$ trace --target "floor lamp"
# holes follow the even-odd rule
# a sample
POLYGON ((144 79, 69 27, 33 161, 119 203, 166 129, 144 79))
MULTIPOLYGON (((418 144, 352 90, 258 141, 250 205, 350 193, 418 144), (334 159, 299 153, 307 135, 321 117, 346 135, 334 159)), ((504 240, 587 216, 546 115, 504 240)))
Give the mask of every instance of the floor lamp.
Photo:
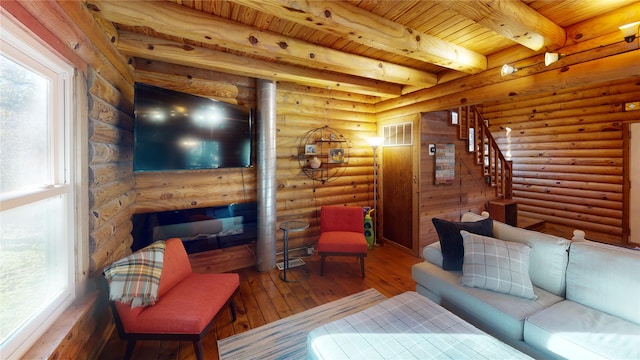
POLYGON ((374 211, 373 212, 374 216, 373 220, 374 224, 373 228, 374 230, 374 244, 379 245, 377 241, 377 235, 378 230, 377 225, 377 217, 378 213, 377 208, 377 148, 382 145, 384 141, 384 137, 371 137, 366 140, 373 149, 373 166, 374 186, 373 207, 374 211))

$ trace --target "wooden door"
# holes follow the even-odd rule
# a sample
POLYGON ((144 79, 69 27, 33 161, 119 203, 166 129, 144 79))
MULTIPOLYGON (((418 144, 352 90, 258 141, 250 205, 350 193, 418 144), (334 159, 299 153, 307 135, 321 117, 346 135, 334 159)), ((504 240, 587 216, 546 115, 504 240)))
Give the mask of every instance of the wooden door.
MULTIPOLYGON (((403 144, 385 145, 382 149, 381 171, 383 188, 382 193, 382 238, 384 242, 390 242, 413 254, 418 256, 417 221, 418 198, 416 193, 418 178, 416 152, 416 142, 413 136, 416 131, 412 131, 410 144, 403 144)), ((415 122, 411 120, 412 129, 416 129, 415 122)))

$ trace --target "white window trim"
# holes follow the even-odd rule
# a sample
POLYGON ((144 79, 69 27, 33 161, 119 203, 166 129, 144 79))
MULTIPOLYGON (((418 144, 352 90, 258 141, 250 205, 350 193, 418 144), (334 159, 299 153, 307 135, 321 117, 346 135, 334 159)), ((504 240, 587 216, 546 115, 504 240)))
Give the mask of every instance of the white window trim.
POLYGON ((382 126, 382 133, 385 139, 383 144, 385 147, 408 146, 413 146, 413 122, 403 122, 401 123, 397 123, 385 125, 382 126), (406 129, 408 129, 409 133, 405 138, 404 134, 406 129), (389 135, 393 129, 393 136, 389 135), (402 132, 402 136, 397 135, 402 132))
MULTIPOLYGON (((11 347, 11 354, 2 353, 2 357, 7 359, 20 358, 48 329, 77 297, 84 295, 89 271, 88 236, 88 128, 87 121, 83 121, 81 115, 87 118, 86 86, 84 80, 67 61, 43 45, 42 41, 29 32, 25 31, 25 27, 4 12, 0 12, 1 35, 2 41, 10 42, 15 49, 25 54, 39 53, 44 55, 31 59, 61 75, 64 82, 56 93, 64 96, 64 106, 60 107, 57 98, 53 110, 65 118, 64 125, 54 130, 65 134, 65 152, 70 155, 66 159, 64 154, 55 153, 55 161, 64 163, 64 172, 57 175, 55 180, 56 186, 46 186, 40 191, 29 195, 26 200, 44 198, 62 192, 63 188, 72 187, 70 200, 73 204, 74 212, 67 225, 73 238, 70 247, 69 259, 72 263, 70 271, 70 296, 59 303, 53 312, 49 313, 46 319, 28 333, 18 337, 19 345, 11 347)), ((9 209, 21 205, 26 198, 2 198, 2 209, 9 209)))

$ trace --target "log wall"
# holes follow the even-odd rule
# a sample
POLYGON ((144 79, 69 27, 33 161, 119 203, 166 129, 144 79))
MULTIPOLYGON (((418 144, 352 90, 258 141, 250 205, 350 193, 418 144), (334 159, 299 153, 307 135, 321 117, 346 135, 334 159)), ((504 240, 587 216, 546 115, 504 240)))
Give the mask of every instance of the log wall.
POLYGON ((132 82, 127 88, 126 93, 121 92, 114 84, 112 80, 104 77, 99 70, 89 66, 87 80, 87 92, 88 118, 82 120, 88 122, 88 143, 89 251, 89 266, 90 276, 98 291, 90 299, 79 299, 86 307, 86 311, 74 326, 73 331, 65 337, 65 341, 59 344, 54 357, 63 358, 92 358, 100 352, 107 338, 114 329, 111 312, 107 306, 108 290, 102 276, 102 268, 131 253, 130 247, 133 240, 131 233, 133 227, 131 220, 136 198, 132 168, 133 152, 133 113, 132 82), (82 337, 73 337, 74 333, 82 334, 82 337))
MULTIPOLYGON (((276 195, 278 223, 288 220, 299 219, 309 222, 311 228, 302 232, 289 234, 289 248, 299 248, 315 244, 319 235, 319 210, 321 206, 330 205, 373 206, 373 151, 366 141, 367 137, 376 136, 376 126, 373 102, 373 97, 307 87, 286 83, 278 83, 277 88, 276 108, 277 114, 277 166, 276 179, 278 186, 276 195), (298 157, 302 138, 308 131, 325 126, 338 130, 348 141, 343 147, 348 147, 348 165, 343 174, 324 183, 307 177, 301 168, 298 157)), ((277 251, 281 251, 283 234, 279 230, 277 241, 277 251)))
MULTIPOLYGON (((202 170, 140 173, 135 174, 135 188, 136 196, 135 213, 143 213, 205 207, 224 206, 234 203, 256 202, 257 188, 256 167, 202 170)), ((217 99, 229 103, 252 108, 256 108, 256 79, 155 61, 134 59, 135 81, 166 88, 173 90, 217 99)), ((191 262, 205 265, 213 271, 224 272, 255 265, 255 246, 250 245, 224 249, 218 249, 190 255, 191 262)))
POLYGON ((468 151, 468 144, 466 140, 460 140, 458 125, 450 124, 449 111, 435 111, 421 114, 420 175, 420 206, 419 215, 420 219, 419 234, 419 249, 439 240, 431 219, 435 217, 453 221, 460 221, 462 214, 469 211, 479 213, 485 210, 487 202, 496 199, 495 190, 484 182, 483 170, 482 166, 476 164, 474 154, 468 151), (429 144, 455 144, 455 180, 453 184, 435 185, 435 156, 429 154, 429 144))
MULTIPOLYGON (((276 98, 276 153, 277 159, 276 180, 278 188, 276 194, 277 226, 283 221, 297 219, 308 221, 311 227, 303 232, 290 234, 289 247, 296 249, 314 245, 319 233, 318 224, 319 208, 323 205, 341 205, 372 206, 372 155, 372 151, 365 141, 366 137, 375 135, 374 97, 300 86, 288 83, 278 83, 276 98), (331 179, 325 183, 309 179, 301 169, 299 159, 301 140, 308 131, 325 126, 333 127, 344 135, 350 147, 348 165, 341 177, 331 179)), ((181 172, 139 173, 135 175, 135 187, 136 197, 135 212, 139 213, 224 205, 234 202, 256 202, 256 167, 244 169, 221 169, 181 172)), ((164 87, 179 91, 217 98, 224 101, 250 107, 256 107, 256 79, 158 62, 136 59, 135 64, 136 81, 164 87)), ((192 255, 192 260, 199 262, 210 262, 212 267, 220 271, 229 271, 256 264, 251 247, 242 246, 236 249, 222 249, 192 255)), ((276 252, 282 253, 283 233, 278 230, 276 242, 276 252)))
POLYGON ((625 195, 623 183, 625 156, 623 127, 625 123, 640 121, 640 111, 624 111, 624 103, 640 100, 640 83, 631 79, 527 96, 506 98, 484 104, 483 116, 489 121, 490 128, 504 153, 510 151, 513 163, 513 194, 518 203, 519 214, 545 220, 546 223, 585 230, 587 238, 616 244, 626 244, 625 229, 623 225, 624 199, 625 195), (507 126, 511 129, 509 139, 506 134, 507 126))
MULTIPOLYGON (((227 205, 231 203, 256 202, 256 168, 232 168, 228 169, 139 173, 135 173, 135 189, 137 195, 135 213, 141 213, 227 205)), ((241 106, 256 108, 255 79, 159 62, 136 59, 134 64, 136 81, 187 93, 214 98, 241 106)))
POLYGON ((131 235, 132 225, 131 219, 136 198, 132 168, 133 154, 133 113, 132 98, 121 102, 122 95, 105 79, 97 72, 91 69, 88 76, 89 134, 89 238, 90 272, 98 278, 105 266, 129 254, 133 239, 131 235))

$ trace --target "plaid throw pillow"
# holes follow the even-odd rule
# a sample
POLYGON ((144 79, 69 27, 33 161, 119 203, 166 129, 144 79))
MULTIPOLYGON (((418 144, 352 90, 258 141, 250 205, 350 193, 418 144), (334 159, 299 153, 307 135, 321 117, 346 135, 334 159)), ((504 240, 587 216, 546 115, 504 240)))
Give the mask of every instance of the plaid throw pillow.
POLYGON ((538 299, 533 290, 533 286, 529 276, 529 255, 531 248, 526 244, 504 241, 490 237, 473 234, 466 231, 461 231, 464 249, 463 275, 460 280, 461 285, 480 288, 530 299, 538 299))

